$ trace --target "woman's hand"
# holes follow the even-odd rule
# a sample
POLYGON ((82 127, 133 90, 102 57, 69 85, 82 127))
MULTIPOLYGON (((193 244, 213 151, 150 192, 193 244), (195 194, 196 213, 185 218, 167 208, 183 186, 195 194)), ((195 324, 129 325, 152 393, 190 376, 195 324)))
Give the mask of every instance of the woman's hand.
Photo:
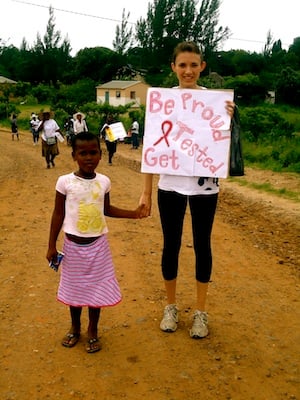
POLYGON ((148 195, 142 194, 140 199, 139 204, 141 207, 140 218, 142 218, 149 217, 151 214, 151 195, 148 195))
POLYGON ((227 100, 226 103, 225 107, 227 112, 230 116, 232 119, 234 112, 234 110, 236 106, 234 102, 232 101, 227 100))

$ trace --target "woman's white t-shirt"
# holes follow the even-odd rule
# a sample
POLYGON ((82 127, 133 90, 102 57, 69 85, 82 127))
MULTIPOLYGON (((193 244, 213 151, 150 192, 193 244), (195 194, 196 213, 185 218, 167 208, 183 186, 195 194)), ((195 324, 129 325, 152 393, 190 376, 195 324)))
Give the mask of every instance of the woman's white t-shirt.
MULTIPOLYGON (((56 136, 56 131, 60 129, 56 121, 52 119, 50 119, 45 121, 44 121, 42 134, 41 136, 44 141, 46 141, 47 138, 54 137, 56 136)), ((40 125, 42 122, 41 120, 40 125)))
POLYGON ((215 194, 219 192, 218 178, 204 177, 177 176, 173 175, 168 175, 162 174, 159 179, 158 186, 159 189, 167 191, 174 191, 181 194, 186 195, 204 195, 215 194))
POLYGON ((73 126, 74 128, 74 133, 77 134, 82 132, 86 132, 88 131, 86 122, 83 118, 81 121, 77 120, 75 121, 73 126))

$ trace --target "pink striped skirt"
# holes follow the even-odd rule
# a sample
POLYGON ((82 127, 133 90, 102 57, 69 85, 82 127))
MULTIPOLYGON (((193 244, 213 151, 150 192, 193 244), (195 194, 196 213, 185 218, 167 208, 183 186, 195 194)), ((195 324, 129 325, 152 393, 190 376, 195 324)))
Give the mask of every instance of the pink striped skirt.
POLYGON ((57 299, 63 303, 72 306, 78 307, 87 306, 95 308, 115 305, 121 301, 121 295, 119 285, 116 278, 110 250, 107 235, 101 235, 98 239, 91 243, 86 245, 80 245, 73 242, 65 236, 63 250, 65 255, 62 262, 60 280, 58 290, 57 299))

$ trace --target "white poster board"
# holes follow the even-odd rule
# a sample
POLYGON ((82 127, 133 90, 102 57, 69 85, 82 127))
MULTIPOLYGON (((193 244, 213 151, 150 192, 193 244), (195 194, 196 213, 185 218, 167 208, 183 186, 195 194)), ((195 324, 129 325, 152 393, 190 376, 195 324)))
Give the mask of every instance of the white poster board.
POLYGON ((104 129, 108 128, 106 134, 108 138, 108 140, 112 142, 119 139, 124 139, 127 135, 127 133, 124 126, 122 122, 117 122, 115 123, 109 124, 105 124, 101 130, 101 133, 104 129))
POLYGON ((228 174, 229 164, 230 136, 230 117, 225 108, 225 100, 233 101, 233 90, 208 90, 150 88, 147 93, 144 139, 141 171, 147 173, 189 176, 218 177, 226 178, 228 174))

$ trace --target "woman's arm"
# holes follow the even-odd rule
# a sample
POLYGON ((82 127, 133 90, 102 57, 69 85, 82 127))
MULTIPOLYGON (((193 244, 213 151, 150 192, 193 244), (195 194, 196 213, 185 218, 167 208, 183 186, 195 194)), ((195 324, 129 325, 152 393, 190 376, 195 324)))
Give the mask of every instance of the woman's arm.
POLYGON ((142 194, 140 198, 139 204, 143 206, 144 207, 142 211, 141 217, 147 217, 151 215, 152 197, 153 176, 153 174, 151 174, 147 173, 146 175, 145 173, 144 184, 144 188, 142 194))

